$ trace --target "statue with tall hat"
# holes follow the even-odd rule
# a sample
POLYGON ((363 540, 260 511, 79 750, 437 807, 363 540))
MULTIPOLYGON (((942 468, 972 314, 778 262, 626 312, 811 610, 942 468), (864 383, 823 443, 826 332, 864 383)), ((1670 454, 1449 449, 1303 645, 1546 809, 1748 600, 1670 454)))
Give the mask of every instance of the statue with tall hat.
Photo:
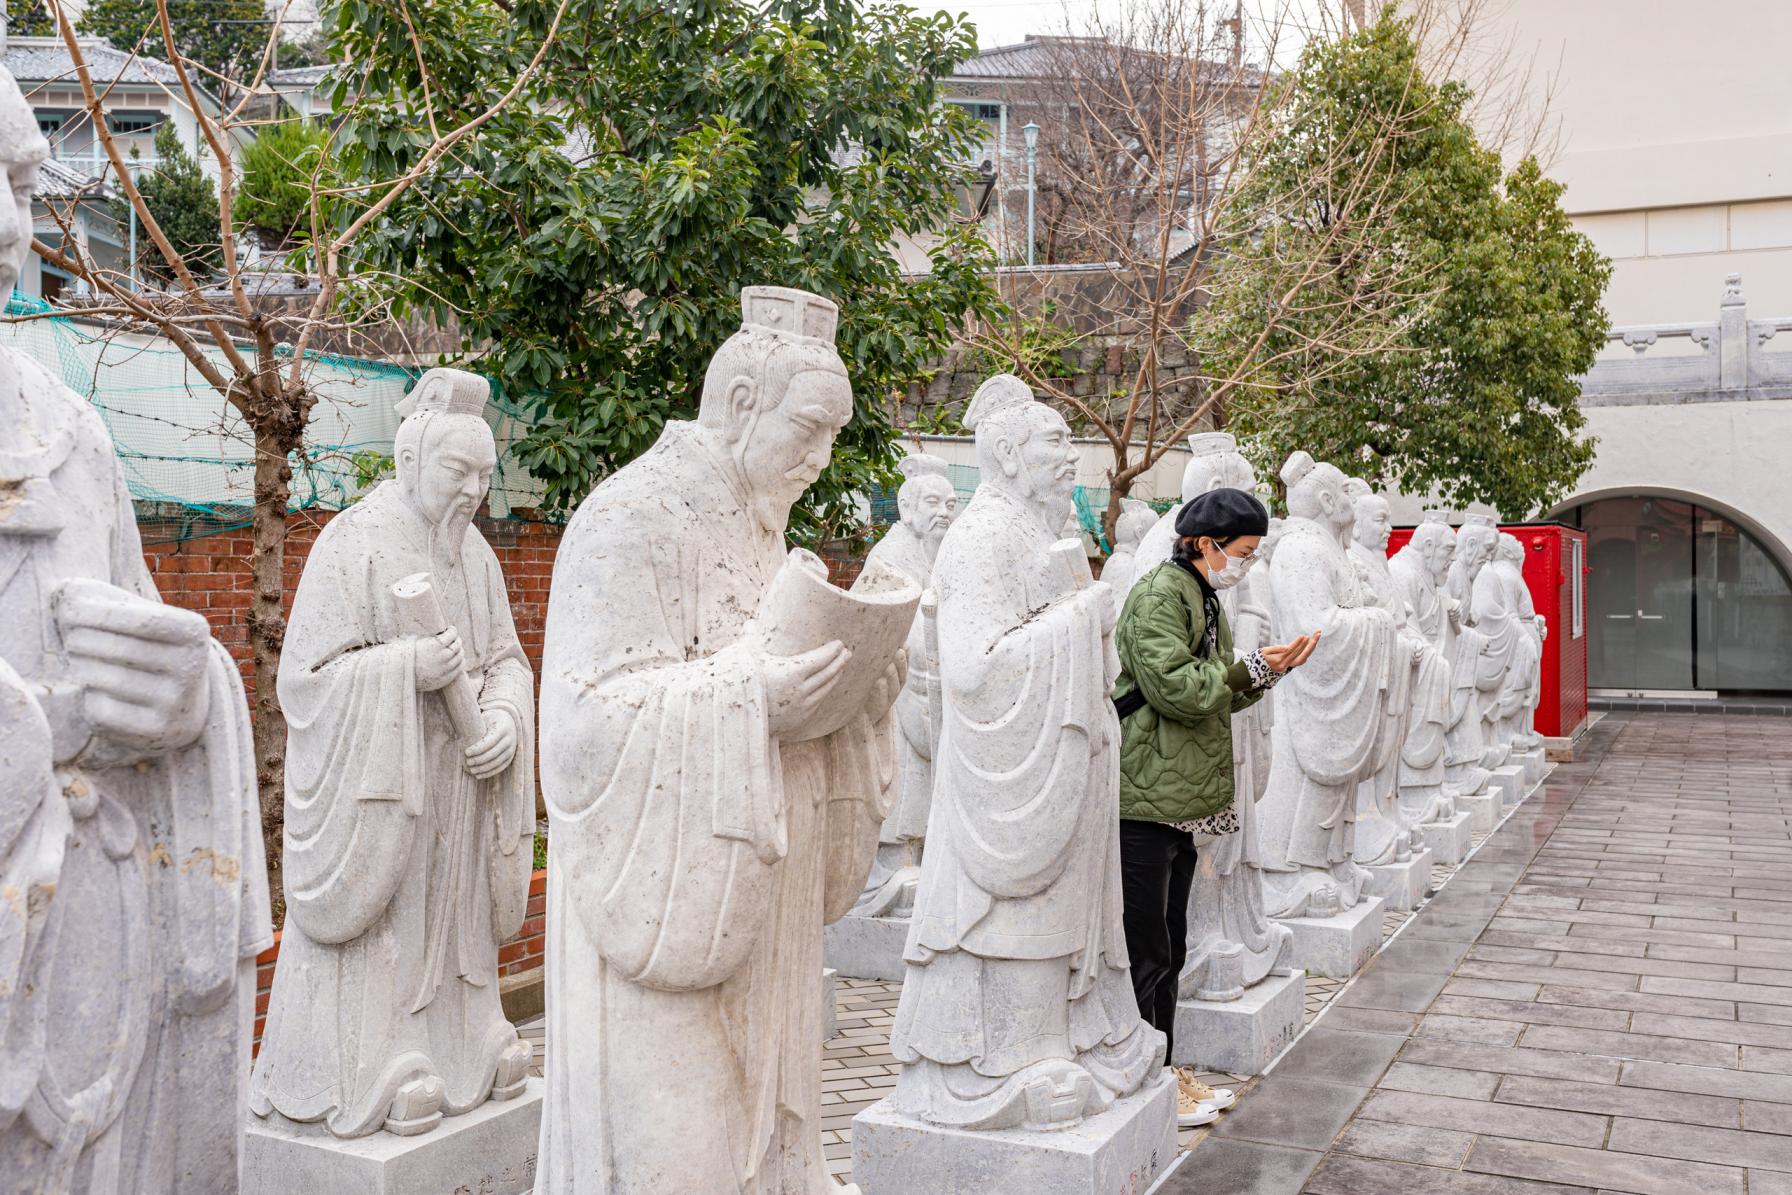
POLYGON ((1504 753, 1491 743, 1482 694, 1482 674, 1504 675, 1493 655, 1493 643, 1477 624, 1473 596, 1474 586, 1497 545, 1497 530, 1487 516, 1469 514, 1455 534, 1456 545, 1446 581, 1448 625, 1446 653, 1452 660, 1451 697, 1446 743, 1446 782, 1456 794, 1467 796, 1484 790, 1492 768, 1503 762, 1504 753))
POLYGON ((1076 453, 1065 420, 1012 375, 997 375, 979 386, 965 417, 975 435, 982 484, 946 535, 935 565, 944 712, 929 833, 890 1052, 903 1065, 888 1108, 922 1122, 965 1129, 1062 1128, 1098 1113, 1162 1074, 1164 1038, 1140 1020, 1132 989, 1123 933, 1118 850, 1118 720, 1107 694, 1118 669, 1111 638, 1118 607, 1104 583, 1091 581, 1081 544, 1059 538, 1075 487, 1076 453))
MULTIPOLYGON (((1263 896, 1257 803, 1267 789, 1275 715, 1273 691, 1232 718, 1232 747, 1239 828, 1201 849, 1189 900, 1187 954, 1179 986, 1184 999, 1235 1000, 1266 976, 1288 965, 1292 931, 1268 918, 1263 896)), ((1257 487, 1256 473, 1229 432, 1203 432, 1189 437, 1191 456, 1182 479, 1183 503, 1216 488, 1233 488, 1253 493, 1257 487)), ((1259 562, 1238 585, 1218 591, 1239 657, 1278 641, 1271 638, 1267 537, 1258 550, 1259 562)), ((1175 541, 1175 510, 1163 517, 1142 542, 1131 576, 1134 582, 1169 557, 1175 541)))
MULTIPOLYGON (((942 713, 939 690, 937 632, 930 614, 915 619, 908 638, 908 678, 894 708, 897 727, 897 765, 891 779, 890 810, 879 833, 879 846, 864 890, 851 912, 864 916, 908 916, 912 909, 931 800, 934 754, 939 738, 942 713)), ((883 562, 897 569, 923 590, 929 589, 939 546, 956 513, 958 499, 944 459, 916 452, 904 458, 899 467, 904 479, 897 496, 899 518, 869 552, 866 563, 883 562)))
POLYGON ((1457 540, 1441 510, 1427 510, 1410 539, 1388 562, 1389 576, 1405 614, 1405 633, 1418 641, 1398 775, 1398 799, 1404 814, 1415 824, 1454 817, 1454 790, 1446 786, 1445 759, 1451 708, 1453 661, 1450 653, 1451 601, 1444 589, 1457 540))
POLYGON ((1370 774, 1359 784, 1355 858, 1369 867, 1409 860, 1415 848, 1422 849, 1422 842, 1414 843, 1417 822, 1408 817, 1398 798, 1401 751, 1410 715, 1414 667, 1422 645, 1406 629, 1405 602, 1398 596, 1389 569, 1386 549, 1393 531, 1389 503, 1360 478, 1347 478, 1346 490, 1352 501, 1355 517, 1348 551, 1364 579, 1364 595, 1369 602, 1387 611, 1395 624, 1396 646, 1387 661, 1384 732, 1375 749, 1370 774))
POLYGON ((426 372, 398 409, 403 418, 394 440, 396 475, 329 522, 308 557, 294 599, 277 685, 288 726, 284 877, 287 918, 249 1103, 256 1116, 322 1124, 335 1137, 430 1132, 441 1120, 523 1092, 533 1051, 503 1015, 498 992, 498 950, 524 919, 534 838, 534 679, 514 626, 500 564, 473 520, 487 494, 497 452, 484 414, 490 388, 483 378, 459 369, 426 372))
POLYGON ((1266 901, 1271 916, 1334 916, 1368 895, 1369 873, 1355 861, 1358 785, 1373 774, 1377 751, 1384 742, 1389 662, 1397 647, 1393 615, 1374 603, 1347 548, 1357 517, 1341 471, 1296 451, 1282 468, 1289 510, 1270 563, 1273 638, 1284 641, 1316 626, 1323 638, 1311 658, 1278 686, 1271 773, 1261 807, 1266 901))
POLYGON ((885 818, 895 744, 890 710, 903 686, 901 653, 921 592, 896 570, 868 565, 852 594, 829 585, 820 559, 785 544, 789 511, 824 468, 852 410, 851 385, 835 344, 836 304, 800 289, 754 286, 741 291, 742 324, 709 361, 696 422, 670 421, 652 449, 599 484, 571 518, 553 573, 543 662, 541 776, 550 822, 546 964, 547 1078, 535 1190, 541 1195, 642 1195, 677 1190, 716 1195, 812 1195, 831 1181, 821 1139, 821 929, 859 900, 885 818))
MULTIPOLYGON (((177 1195, 238 1190, 257 954, 273 942, 248 710, 238 668, 199 614, 162 604, 144 559, 129 490, 105 425, 92 405, 15 348, 0 347, 0 893, 0 1189, 89 1195, 177 1195)), ((0 295, 13 292, 31 253, 33 191, 50 148, 12 75, 0 69, 0 150, 14 199, 0 216, 0 295)))
MULTIPOLYGON (((1479 762, 1481 769, 1493 770, 1505 764, 1510 748, 1500 737, 1499 728, 1506 682, 1521 648, 1517 627, 1508 619, 1506 590, 1497 570, 1489 570, 1499 547, 1499 529, 1492 515, 1467 513, 1458 534, 1458 550, 1450 581, 1452 594, 1464 603, 1464 624, 1475 632, 1480 646, 1473 671, 1476 718, 1474 726, 1481 752, 1479 762)), ((1472 746, 1464 737, 1465 750, 1472 746)))

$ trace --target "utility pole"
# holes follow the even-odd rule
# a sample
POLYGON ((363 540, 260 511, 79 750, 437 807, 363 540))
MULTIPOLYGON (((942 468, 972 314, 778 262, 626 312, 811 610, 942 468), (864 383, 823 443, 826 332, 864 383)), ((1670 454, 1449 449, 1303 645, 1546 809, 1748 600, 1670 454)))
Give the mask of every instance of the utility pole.
POLYGON ((1036 182, 1036 157, 1039 126, 1030 120, 1023 128, 1026 148, 1027 174, 1027 223, 1026 264, 1030 269, 1035 263, 1035 204, 1036 182))

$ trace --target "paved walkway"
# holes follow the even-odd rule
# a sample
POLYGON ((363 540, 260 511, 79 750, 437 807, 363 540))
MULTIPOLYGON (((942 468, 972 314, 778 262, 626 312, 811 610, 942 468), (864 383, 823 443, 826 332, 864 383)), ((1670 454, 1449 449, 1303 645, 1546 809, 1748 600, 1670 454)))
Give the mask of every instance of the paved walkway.
POLYGON ((1561 766, 1342 993, 1287 1055, 1196 1146, 1160 1194, 1431 1195, 1792 1195, 1792 719, 1638 713, 1609 715, 1588 734, 1577 763, 1561 766))

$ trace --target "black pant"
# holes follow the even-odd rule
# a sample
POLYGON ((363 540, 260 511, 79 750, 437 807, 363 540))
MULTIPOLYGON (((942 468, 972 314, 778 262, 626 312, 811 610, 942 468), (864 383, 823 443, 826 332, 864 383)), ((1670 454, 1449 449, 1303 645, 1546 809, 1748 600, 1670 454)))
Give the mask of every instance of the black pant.
POLYGON ((1187 953, 1187 907, 1196 867, 1197 851, 1190 833, 1166 823, 1124 819, 1120 820, 1120 850, 1126 944, 1131 964, 1131 977, 1141 1018, 1166 1035, 1166 1062, 1170 1062, 1180 975, 1187 953))

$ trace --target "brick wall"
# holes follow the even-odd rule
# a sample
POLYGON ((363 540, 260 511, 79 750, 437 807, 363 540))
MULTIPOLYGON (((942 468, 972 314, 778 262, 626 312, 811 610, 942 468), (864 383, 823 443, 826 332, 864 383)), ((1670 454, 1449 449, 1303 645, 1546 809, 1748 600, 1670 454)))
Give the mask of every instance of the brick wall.
MULTIPOLYGON (((499 948, 499 974, 501 978, 525 973, 543 966, 545 941, 545 902, 546 872, 544 868, 531 875, 525 919, 518 934, 499 948)), ((277 932, 274 945, 257 957, 257 985, 252 1050, 258 1052, 265 1024, 271 989, 279 955, 280 936, 277 932)))
MULTIPOLYGON (((244 615, 250 603, 252 537, 248 528, 241 528, 176 541, 144 544, 146 558, 163 600, 205 614, 215 635, 241 664, 245 683, 252 691, 255 680, 244 615)), ((557 524, 481 517, 478 526, 496 553, 506 580, 512 613, 522 645, 536 674, 540 676, 540 656, 552 567, 562 531, 557 524)), ((304 511, 290 515, 284 566, 287 610, 312 545, 333 511, 304 511)))

